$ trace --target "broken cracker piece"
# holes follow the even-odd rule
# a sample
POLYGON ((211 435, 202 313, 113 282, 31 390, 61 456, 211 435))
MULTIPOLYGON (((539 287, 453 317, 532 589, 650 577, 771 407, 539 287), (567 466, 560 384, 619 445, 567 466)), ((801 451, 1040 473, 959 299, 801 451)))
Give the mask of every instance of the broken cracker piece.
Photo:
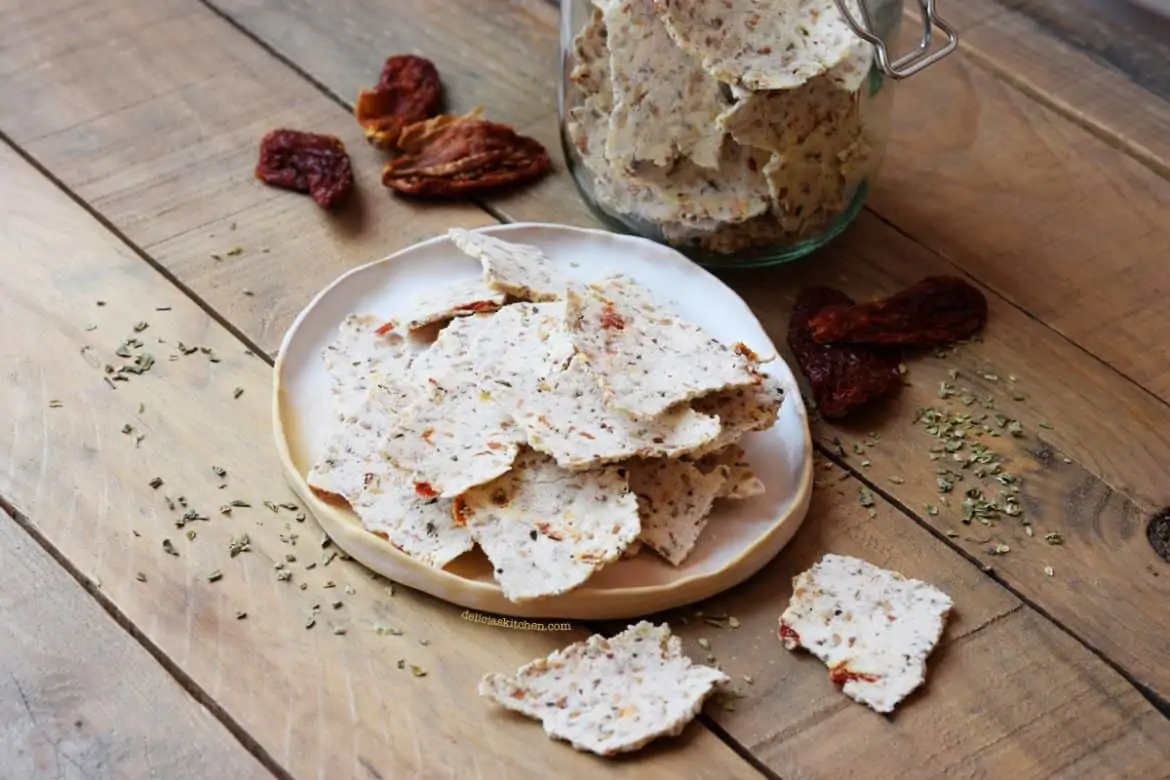
POLYGON ((327 370, 330 374, 335 408, 341 419, 365 403, 367 391, 375 384, 380 382, 401 394, 400 402, 405 404, 412 392, 400 379, 423 346, 395 329, 395 323, 368 314, 347 316, 340 326, 337 338, 325 348, 324 356, 327 370))
POLYGON ((629 463, 629 485, 637 496, 642 529, 639 539, 674 566, 680 566, 694 549, 706 524, 714 501, 728 476, 728 468, 720 466, 705 474, 693 463, 675 459, 634 460, 629 463))
POLYGON ((744 449, 737 444, 732 444, 719 451, 711 453, 696 462, 696 466, 706 474, 722 468, 726 476, 715 497, 733 500, 744 500, 766 493, 765 486, 748 463, 744 449))
POLYGON ((588 359, 588 370, 596 377, 609 405, 640 419, 654 418, 678 403, 721 390, 755 385, 762 381, 753 361, 711 337, 703 329, 657 307, 649 292, 625 275, 615 275, 588 286, 570 285, 566 297, 566 328, 577 350, 588 359))
MULTIPOLYGON (((675 0, 655 0, 669 34, 682 49, 699 59, 705 69, 721 82, 752 91, 783 90, 801 86, 810 79, 831 71, 856 54, 858 38, 844 19, 833 0, 675 0)), ((848 0, 849 9, 857 19, 862 19, 856 0, 848 0)))
POLYGON ((567 279, 538 247, 503 241, 492 236, 463 229, 450 229, 448 234, 453 244, 463 253, 480 261, 483 267, 484 279, 489 288, 528 301, 553 301, 563 297, 567 279))
POLYGON ((731 679, 719 670, 693 664, 682 652, 680 638, 671 635, 668 625, 657 626, 643 620, 610 639, 597 635, 524 665, 513 675, 487 674, 479 684, 478 693, 508 709, 541 721, 549 737, 569 742, 575 749, 605 756, 634 751, 661 737, 678 735, 699 712, 705 699, 731 679))
POLYGON ((580 586, 599 569, 621 557, 640 531, 637 501, 627 485, 625 470, 613 467, 575 473, 559 468, 551 458, 528 450, 518 458, 512 470, 495 481, 470 490, 456 500, 454 511, 457 522, 464 524, 492 563, 494 577, 509 601, 522 602, 564 594, 580 586))
POLYGON ((447 321, 458 317, 497 310, 504 303, 505 295, 488 287, 481 277, 475 277, 424 290, 415 297, 408 309, 400 318, 407 331, 414 331, 431 324, 447 321))
POLYGON ((880 713, 891 713, 900 702, 925 681, 926 659, 939 641, 954 602, 936 587, 851 557, 828 554, 812 568, 794 578, 794 595, 780 619, 779 636, 789 651, 801 646, 829 666, 831 680, 842 687, 844 694, 880 713))
POLYGON ((608 5, 604 12, 614 104, 606 135, 605 154, 609 161, 621 170, 631 170, 641 161, 666 168, 679 157, 688 158, 701 168, 717 169, 726 132, 717 118, 729 105, 719 82, 703 70, 698 61, 674 44, 651 0, 619 0, 608 5))
POLYGON ((471 537, 467 530, 456 525, 452 516, 450 501, 424 497, 418 494, 409 475, 379 455, 379 449, 396 421, 395 394, 383 387, 375 386, 366 393, 365 402, 344 419, 327 443, 325 452, 309 473, 307 481, 314 490, 339 495, 348 502, 366 530, 381 536, 402 551, 429 566, 440 568, 472 548, 471 537))

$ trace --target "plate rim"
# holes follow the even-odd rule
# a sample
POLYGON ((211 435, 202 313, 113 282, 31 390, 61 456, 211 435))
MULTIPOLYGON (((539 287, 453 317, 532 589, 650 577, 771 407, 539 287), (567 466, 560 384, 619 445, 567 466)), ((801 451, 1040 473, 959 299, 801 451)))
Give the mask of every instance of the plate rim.
MULTIPOLYGON (((802 425, 803 462, 789 511, 775 518, 772 527, 736 554, 733 560, 713 572, 690 575, 668 584, 613 588, 590 588, 588 583, 559 596, 517 603, 508 601, 497 583, 471 580, 447 570, 430 567, 404 553, 384 539, 366 530, 351 510, 339 508, 316 497, 294 463, 282 414, 283 378, 288 349, 311 312, 329 293, 349 278, 428 246, 450 241, 448 233, 442 233, 341 273, 312 297, 285 331, 273 365, 272 423, 275 443, 286 481, 335 544, 370 571, 460 607, 519 617, 583 619, 606 619, 644 615, 704 600, 738 585, 760 571, 784 549, 803 523, 811 501, 813 477, 812 441, 806 408, 799 392, 786 392, 785 403, 793 403, 802 425), (372 547, 411 574, 387 573, 386 568, 373 565, 351 547, 372 547), (639 603, 638 611, 614 607, 614 601, 639 603)), ((575 233, 617 242, 650 243, 659 251, 674 252, 692 271, 723 287, 764 334, 776 360, 782 359, 759 319, 738 293, 708 270, 671 249, 644 239, 593 228, 542 222, 513 222, 467 228, 473 232, 496 234, 532 228, 575 233)), ((795 381, 795 374, 785 360, 784 364, 795 381)))

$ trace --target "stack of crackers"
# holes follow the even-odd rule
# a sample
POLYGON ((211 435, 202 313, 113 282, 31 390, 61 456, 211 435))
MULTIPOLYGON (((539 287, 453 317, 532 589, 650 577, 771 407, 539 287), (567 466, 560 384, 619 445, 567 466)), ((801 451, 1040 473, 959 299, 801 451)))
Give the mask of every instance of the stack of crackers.
POLYGON ((331 377, 336 424, 323 453, 307 477, 315 493, 350 505, 365 528, 426 565, 440 569, 477 546, 486 554, 503 595, 514 603, 549 598, 577 589, 599 570, 648 547, 668 565, 680 566, 697 546, 715 502, 752 498, 765 490, 739 447, 744 435, 774 426, 784 397, 778 380, 762 371, 759 358, 743 344, 725 345, 670 311, 628 276, 609 275, 586 285, 572 280, 537 247, 506 242, 481 233, 451 230, 453 247, 481 262, 483 275, 423 291, 398 317, 351 314, 324 355, 331 377))
POLYGON ((595 200, 610 213, 648 227, 672 244, 695 244, 713 252, 731 252, 788 241, 821 231, 845 210, 852 193, 875 161, 862 104, 869 96, 865 86, 874 56, 872 46, 855 35, 831 0, 593 0, 593 13, 573 40, 566 132, 589 176, 595 200))

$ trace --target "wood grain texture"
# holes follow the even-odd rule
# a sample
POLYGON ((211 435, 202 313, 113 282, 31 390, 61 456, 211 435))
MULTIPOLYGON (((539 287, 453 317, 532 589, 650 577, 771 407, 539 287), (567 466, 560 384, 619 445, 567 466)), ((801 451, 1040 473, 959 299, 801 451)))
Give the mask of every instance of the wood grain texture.
MULTIPOLYGON (((954 367, 974 389, 995 394, 1003 412, 1023 419, 1031 432, 1024 440, 1002 441, 1005 457, 1026 472, 1026 506, 1040 536, 1027 538, 1018 523, 996 529, 997 541, 1013 547, 1013 554, 990 561, 1005 580, 1162 696, 1170 700, 1170 673, 1155 661, 1165 651, 1169 616, 1152 606, 1167 596, 1168 573, 1143 540, 1144 514, 1170 502, 1164 464, 1170 463, 1170 412, 1167 407, 1002 300, 993 298, 993 325, 983 343, 960 351, 947 363, 927 359, 912 366, 913 389, 888 417, 876 415, 871 426, 817 428, 822 445, 842 437, 848 450, 876 426, 883 432, 882 452, 862 476, 942 531, 958 523, 954 509, 930 518, 923 510, 925 503, 939 504, 927 439, 911 422, 917 407, 938 401, 934 392, 954 367), (986 386, 985 373, 1017 377, 1026 401, 1012 401, 1013 388, 986 386), (1045 532, 1062 532, 1069 544, 1054 550, 1042 542, 1045 532), (1104 609, 1116 614, 1121 631, 1098 618, 1104 609), (1054 423, 1051 432, 1036 428, 1042 418, 1054 423), (1060 574, 1056 582, 1044 574, 1049 564, 1060 574), (1086 599, 1098 608, 1085 610, 1086 599)), ((151 250, 186 259, 168 263, 182 280, 264 346, 272 345, 298 308, 286 299, 307 300, 320 282, 313 263, 323 245, 345 266, 368 259, 362 244, 332 242, 328 224, 306 223, 281 253, 263 265, 266 282, 242 311, 229 272, 251 261, 251 250, 225 271, 207 257, 232 242, 251 248, 266 242, 269 225, 248 220, 234 232, 213 237, 196 229, 151 250)), ((954 271, 940 258, 869 215, 836 245, 809 262, 771 271, 728 274, 727 279, 747 299, 777 342, 783 342, 792 295, 807 283, 838 283, 857 298, 889 293, 926 275, 954 271)), ((374 65, 387 49, 375 46, 375 35, 405 35, 429 18, 412 5, 395 24, 377 22, 380 7, 352 1, 337 7, 346 29, 362 30, 361 46, 327 47, 323 36, 305 57, 313 66, 337 56, 332 73, 343 73, 348 57, 361 59, 370 48, 378 50, 374 65)), ((318 10, 289 2, 284 29, 298 30, 291 39, 304 47, 312 29, 332 36, 318 10)), ((152 207, 148 192, 134 190, 125 195, 112 219, 135 240, 147 230, 131 216, 152 207)), ((130 124, 110 127, 100 164, 113 168, 138 137, 130 124)), ((198 196, 173 181, 152 191, 166 198, 176 219, 201 208, 198 196)), ((499 9, 492 23, 508 18, 517 26, 548 22, 548 7, 538 2, 499 9)), ((264 2, 241 7, 249 24, 275 25, 281 14, 264 2)), ((558 216, 559 200, 534 194, 533 206, 553 220, 578 221, 571 212, 558 216)), ((989 542, 965 542, 964 536, 985 540, 987 533, 963 534, 951 544, 985 558, 989 542)), ((461 97, 461 75, 453 61, 448 79, 457 108, 469 108, 470 96, 461 97)), ((124 66, 129 73, 144 70, 147 59, 165 56, 140 42, 132 44, 143 59, 124 66)), ((579 205, 563 172, 544 184, 579 205)), ((336 107, 328 126, 342 133, 352 122, 336 107)), ((66 129, 55 136, 65 145, 90 133, 66 129)), ((314 211, 303 199, 279 192, 278 199, 314 211)), ((54 169, 68 182, 85 180, 67 167, 54 169)), ((138 6, 130 3, 119 13, 134 19, 138 6)), ((434 23, 453 25, 460 17, 451 13, 434 23)), ((518 84, 511 84, 505 105, 513 105, 518 84)), ((179 125, 185 113, 159 114, 179 125)), ((268 197, 270 191, 250 189, 252 196, 268 197)), ((231 173, 208 174, 229 181, 231 173)), ((540 74, 524 71, 529 82, 540 74)))
POLYGON ((503 714, 475 696, 477 681, 488 671, 507 671, 584 635, 581 631, 524 632, 485 627, 460 618, 461 609, 397 589, 355 565, 334 558, 313 521, 296 522, 293 510, 270 511, 263 503, 292 501, 270 441, 270 369, 40 175, 6 148, 0 151, 0 264, 6 271, 0 290, 0 355, 6 368, 0 388, 5 434, 0 460, 0 492, 86 577, 97 582, 122 612, 285 769, 297 777, 546 777, 549 765, 566 777, 595 777, 603 765, 613 777, 755 778, 759 773, 701 725, 630 760, 607 764, 544 738, 538 723, 503 714), (103 379, 106 363, 122 363, 113 353, 140 320, 149 323, 138 335, 158 361, 149 372, 111 387, 103 379), (210 349, 170 360, 180 341, 210 349), (246 533, 251 550, 230 556, 228 545, 246 533), (206 519, 182 521, 183 503, 206 519), (226 514, 219 509, 234 499, 249 503, 226 514))
POLYGON ((738 618, 739 628, 717 628, 694 616, 679 630, 692 657, 703 657, 702 639, 719 662, 739 676, 738 688, 748 694, 727 710, 714 710, 712 717, 783 778, 890 778, 981 777, 1041 778, 1166 777, 1170 751, 1170 723, 1103 663, 1086 655, 1078 643, 1035 614, 953 553, 940 551, 937 540, 879 499, 872 516, 858 503, 860 484, 838 469, 818 465, 813 511, 791 546, 761 576, 701 606, 704 615, 725 614, 738 618), (843 697, 833 686, 822 663, 806 653, 785 651, 778 640, 775 603, 789 599, 791 577, 809 567, 825 552, 857 556, 935 584, 953 597, 957 606, 939 647, 929 658, 927 684, 886 719, 843 697))
MULTIPOLYGON (((293 775, 546 776, 549 765, 565 776, 596 777, 600 764, 541 737, 538 726, 477 703, 471 692, 484 671, 506 669, 581 636, 580 632, 525 633, 486 629, 459 619, 460 609, 402 590, 391 598, 386 585, 345 562, 323 563, 319 528, 262 508, 261 500, 287 501, 274 458, 257 458, 256 443, 267 440, 267 369, 32 170, 7 153, 0 155, 0 172, 23 194, 19 204, 7 201, 0 229, 6 253, 0 328, 17 335, 0 354, 13 371, 0 390, 0 403, 12 411, 13 430, 0 487, 87 577, 102 581, 102 591, 293 775), (150 323, 141 336, 160 359, 153 370, 112 389, 101 381, 105 360, 138 319, 150 323), (174 527, 183 507, 168 510, 166 499, 182 493, 190 508, 211 518, 174 527), (213 350, 171 360, 165 358, 179 339, 213 350), (232 558, 226 547, 239 533, 249 534, 251 550, 232 558), (252 504, 223 515, 214 508, 239 497, 252 504), (423 678, 395 668, 399 658, 428 670, 423 678), (381 636, 374 629, 380 624, 405 630, 402 637, 381 636), (294 574, 289 582, 276 580, 276 563, 294 574), (166 555, 161 540, 170 539, 179 556, 166 555), (147 483, 156 475, 164 481, 156 491, 147 483), (11 257, 33 259, 16 268, 11 257)), ((750 605, 731 672, 752 674, 763 692, 799 683, 800 694, 760 697, 753 721, 727 723, 733 734, 754 734, 779 718, 812 726, 831 713, 867 732, 881 719, 839 699, 822 667, 770 646, 778 663, 756 672, 755 663, 765 660, 791 574, 827 550, 857 554, 937 582, 955 596, 959 611, 952 626, 952 643, 995 626, 1020 608, 1019 602, 886 504, 872 520, 854 506, 857 485, 833 480, 794 548, 746 587, 750 605)), ((989 725, 1001 714, 1024 707, 1018 689, 985 690, 985 670, 1010 661, 998 657, 1004 641, 1028 648, 1029 675, 1053 668, 1052 684, 1037 681, 1026 701, 1032 733, 1067 739, 1071 722, 1085 761, 1139 769, 1170 762, 1170 726, 1130 687, 1087 652, 1068 641, 1068 657, 1052 655, 1027 637, 1033 626, 1022 624, 1010 637, 976 646, 945 672, 948 689, 983 693, 982 709, 967 713, 948 696, 920 696, 895 723, 906 749, 888 754, 870 777, 901 777, 930 757, 934 738, 910 713, 943 707, 957 736, 975 729, 985 740, 953 737, 953 760, 996 773, 1022 766, 1015 734, 989 725), (1070 701, 1052 694, 1073 687, 1085 691, 1070 701), (997 753, 983 755, 987 740, 1000 746, 997 753)), ((607 767, 617 777, 754 777, 755 772, 704 729, 693 725, 680 740, 607 767)), ((845 759, 855 765, 880 744, 876 735, 850 757, 809 749, 761 754, 800 777, 835 777, 845 759)), ((1053 751, 1032 758, 1035 766, 1048 772, 1065 766, 1071 755, 1053 751)))
MULTIPOLYGON (((894 130, 884 170, 870 207, 918 240, 1165 399, 1170 399, 1170 373, 1158 324, 1169 313, 1170 278, 1161 271, 1161 249, 1170 239, 1170 183, 1076 124, 1033 101, 959 54, 898 86, 894 130)), ((325 6, 301 0, 209 0, 348 102, 375 75, 382 56, 399 51, 414 51, 436 58, 456 111, 483 103, 495 119, 513 123, 557 151, 556 121, 558 8, 541 0, 411 3, 388 5, 370 0, 350 0, 325 6), (423 45, 433 40, 460 40, 466 46, 423 45), (482 79, 489 72, 501 86, 482 79)), ((583 209, 566 175, 496 203, 502 212, 515 219, 591 224, 594 218, 583 209)), ((997 9, 986 8, 965 19, 989 23, 997 9)))
POLYGON ((273 777, 208 711, 196 702, 6 513, 0 509, 0 694, 0 777, 75 780, 185 776, 259 779, 273 777))
POLYGON ((377 259, 456 224, 471 226, 494 222, 479 209, 465 206, 419 206, 392 197, 379 181, 382 155, 365 143, 360 127, 324 95, 206 7, 186 0, 141 0, 103 4, 102 8, 60 0, 1 0, 5 29, 0 47, 0 95, 27 110, 4 112, 0 128, 171 272, 179 276, 222 315, 249 331, 267 350, 276 348, 287 324, 315 292, 345 270, 377 259), (259 141, 268 130, 283 126, 334 134, 344 141, 354 164, 357 197, 336 215, 325 214, 306 196, 267 187, 253 177, 259 141), (295 273, 289 273, 288 257, 297 256, 295 273))
POLYGON ((946 18, 962 30, 962 49, 984 66, 1111 142, 1166 174, 1170 169, 1170 22, 1123 0, 971 0, 945 6, 946 18))

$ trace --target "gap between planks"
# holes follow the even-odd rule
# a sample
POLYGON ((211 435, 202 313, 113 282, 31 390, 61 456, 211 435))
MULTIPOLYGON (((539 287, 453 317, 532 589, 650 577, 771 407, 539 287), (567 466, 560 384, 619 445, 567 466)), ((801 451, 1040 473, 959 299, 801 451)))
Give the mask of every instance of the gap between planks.
POLYGON ((0 509, 8 514, 25 533, 72 577, 123 630, 148 653, 197 703, 203 707, 266 769, 281 780, 296 780, 293 776, 260 744, 197 683, 187 673, 128 618, 111 599, 104 594, 97 583, 87 577, 37 529, 34 523, 4 495, 0 495, 0 509))
MULTIPOLYGON (((9 511, 29 535, 69 572, 130 635, 136 640, 198 701, 202 704, 267 768, 280 778, 292 778, 281 766, 192 679, 141 632, 96 585, 70 564, 11 502, 0 495, 0 507, 9 511)), ((994 582, 1020 600, 1016 612, 1026 605, 1109 666, 1165 716, 1170 718, 1170 703, 1142 684, 1101 651, 1086 641, 1034 601, 1028 598, 964 548, 955 544, 942 532, 918 516, 904 503, 877 482, 835 454, 823 444, 813 443, 817 451, 878 495, 913 522, 924 528, 935 538, 957 552, 969 563, 978 568, 994 582)), ((0 137, 21 157, 172 284, 217 323, 269 365, 273 365, 273 358, 120 230, 8 137, 0 133, 0 137)), ((751 766, 770 780, 780 780, 779 776, 706 713, 700 713, 699 722, 751 766)), ((594 633, 602 631, 598 624, 584 623, 583 627, 594 633)), ((476 204, 501 222, 508 222, 480 204, 476 204)))
MULTIPOLYGON (((4 495, 0 493, 0 509, 8 513, 22 530, 63 568, 101 607, 112 619, 149 653, 176 682, 226 728, 248 752, 276 777, 282 780, 296 779, 208 693, 157 645, 102 592, 99 585, 87 577, 37 529, 28 516, 4 495)), ((5 134, 0 130, 0 140, 141 259, 178 289, 214 321, 270 367, 274 366, 274 358, 235 326, 149 254, 5 134)), ((783 780, 780 776, 701 710, 696 720, 762 776, 768 780, 783 780)), ((588 622, 581 622, 581 626, 593 633, 601 633, 601 626, 588 622)), ((509 221, 497 216, 494 209, 477 203, 480 208, 502 222, 509 221)))
MULTIPOLYGON (((964 43, 960 36, 960 47, 980 69, 988 72, 1008 86, 1092 134, 1110 146, 1170 181, 1170 164, 1162 162, 1150 151, 1124 140, 1104 126, 1093 122, 1067 105, 1036 89, 1023 79, 1010 76, 1007 70, 997 66, 992 58, 964 43)), ((353 103, 296 63, 211 0, 197 0, 200 4, 314 87, 322 94, 350 114, 354 111, 353 103)), ((1026 309, 997 289, 981 281, 976 280, 1002 300, 1111 372, 1136 387, 1163 406, 1170 407, 1170 402, 1026 309)), ((968 278, 975 279, 953 260, 943 255, 866 205, 864 210, 968 278)), ((483 211, 498 222, 506 224, 514 221, 507 213, 488 201, 472 197, 467 202, 483 211)), ((1001 15, 1016 12, 1010 8, 1004 8, 997 12, 984 17, 967 29, 973 29, 1001 15)), ((160 265, 150 260, 169 279, 190 295, 190 291, 160 265)), ((904 6, 903 16, 919 24, 921 19, 911 7, 904 6)), ((117 228, 99 216, 102 223, 130 245, 134 246, 117 228)), ((246 342, 247 338, 232 325, 224 322, 229 331, 246 342)), ((552 7, 559 8, 563 0, 542 0, 552 7)), ((42 168, 40 169, 68 192, 61 182, 42 168)), ((145 257, 145 253, 135 246, 135 251, 145 257)), ((1119 487, 1109 484, 1112 488, 1124 493, 1119 487)), ((200 300, 206 311, 213 312, 200 300)))
MULTIPOLYGON (((959 48, 975 66, 989 73, 998 80, 1062 118, 1085 131, 1115 150, 1132 159, 1162 178, 1170 181, 1170 164, 1145 147, 1123 137, 1102 122, 1096 121, 1066 102, 1033 85, 1028 79, 999 64, 996 59, 963 40, 963 31, 959 31, 959 48)), ((997 13, 987 16, 967 28, 968 32, 999 16, 1017 12, 1010 8, 1004 8, 997 13)), ((921 25, 921 15, 907 6, 904 10, 904 17, 921 25)), ((1158 98, 1151 94, 1151 99, 1158 98)))
MULTIPOLYGON (((1170 700, 1165 699, 1152 689, 1139 681, 1123 667, 1079 635, 1037 602, 1012 585, 995 571, 994 566, 985 564, 966 548, 956 544, 942 531, 930 523, 921 519, 900 499, 875 480, 868 479, 863 471, 853 466, 847 459, 839 457, 827 446, 814 440, 813 447, 819 453, 873 492, 981 571, 986 576, 1009 592, 1021 602, 1021 607, 1026 605, 1102 661, 1125 680, 1165 717, 1170 721, 1170 700)), ((977 633, 998 620, 1017 611, 1018 607, 1002 615, 997 616, 971 633, 977 633)))
MULTIPOLYGON (((91 593, 113 617, 137 639, 194 696, 219 718, 266 767, 283 777, 289 775, 187 676, 141 634, 117 608, 95 586, 73 567, 41 536, 32 529, 27 519, 13 508, 23 527, 91 593)), ((816 449, 875 492, 913 521, 925 528, 1019 599, 1114 669, 1164 715, 1170 717, 1170 704, 1141 684, 1096 648, 1088 644, 1045 610, 1025 597, 963 548, 956 545, 880 486, 818 444, 816 449)), ((268 364, 273 365, 272 357, 101 214, 66 186, 62 181, 1 132, 0 139, 122 242, 197 305, 213 320, 268 364)), ((200 0, 201 4, 312 85, 332 101, 349 112, 353 108, 342 97, 267 44, 208 0, 200 0)), ((990 59, 967 47, 979 66, 989 71, 1029 97, 1073 120, 1080 116, 1053 104, 1044 94, 1029 89, 1027 83, 1006 78, 990 59)), ((764 775, 773 778, 779 777, 704 713, 699 720, 733 750, 764 775)), ((499 222, 506 223, 513 220, 492 205, 473 199, 471 203, 499 222)), ((1165 404, 1163 400, 1094 355, 1096 361, 1165 404)), ((1040 322, 1030 313, 994 290, 997 296, 1032 319, 1040 322)), ((937 256, 935 252, 879 216, 880 220, 937 256)), ((1045 324, 1048 329, 1067 341, 1067 337, 1045 324)), ((9 504, 0 496, 0 507, 9 504)), ((1158 169, 1160 176, 1170 172, 1158 169)), ((1118 140, 1111 134, 1106 134, 1109 139, 1118 140)), ((1131 148, 1121 143, 1123 151, 1131 148)))

